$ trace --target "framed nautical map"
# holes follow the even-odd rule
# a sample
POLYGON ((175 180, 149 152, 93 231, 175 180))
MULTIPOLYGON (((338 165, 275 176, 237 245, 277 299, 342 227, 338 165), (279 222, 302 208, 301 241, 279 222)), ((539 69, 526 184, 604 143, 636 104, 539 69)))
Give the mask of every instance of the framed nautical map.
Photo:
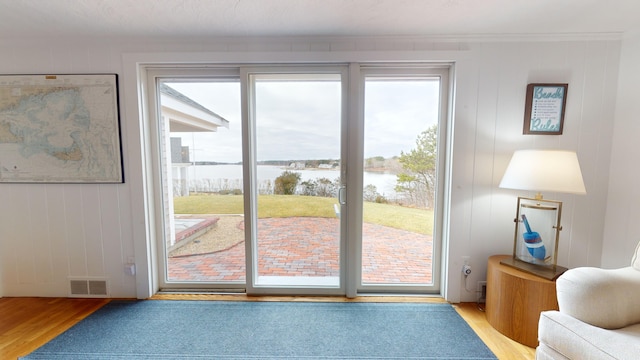
POLYGON ((117 74, 69 75, 0 75, 0 182, 10 183, 124 183, 119 117, 117 74))

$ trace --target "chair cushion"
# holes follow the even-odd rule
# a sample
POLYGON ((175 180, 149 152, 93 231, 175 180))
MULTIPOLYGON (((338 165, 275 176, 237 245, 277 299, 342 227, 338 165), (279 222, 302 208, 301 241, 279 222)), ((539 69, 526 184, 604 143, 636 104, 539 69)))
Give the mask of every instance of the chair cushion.
POLYGON ((541 312, 538 331, 540 344, 536 352, 536 359, 580 359, 637 360, 640 353, 640 324, 630 326, 616 330, 607 330, 589 325, 557 311, 547 311, 541 312))
POLYGON ((556 280, 556 286, 558 302, 560 311, 591 325, 607 329, 617 329, 633 324, 640 323, 640 271, 630 267, 618 269, 606 269, 587 267, 581 267, 568 270, 556 280))

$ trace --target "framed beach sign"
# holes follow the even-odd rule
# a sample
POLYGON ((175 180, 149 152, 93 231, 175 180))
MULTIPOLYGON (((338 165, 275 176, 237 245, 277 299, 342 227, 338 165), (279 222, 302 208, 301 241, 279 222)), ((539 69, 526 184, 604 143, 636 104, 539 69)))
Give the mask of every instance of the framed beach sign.
POLYGON ((528 84, 526 94, 523 134, 554 135, 561 135, 563 131, 564 118, 567 95, 568 84, 528 84))
POLYGON ((71 75, 0 75, 0 183, 124 183, 122 160, 118 99, 117 74, 75 74, 71 75))

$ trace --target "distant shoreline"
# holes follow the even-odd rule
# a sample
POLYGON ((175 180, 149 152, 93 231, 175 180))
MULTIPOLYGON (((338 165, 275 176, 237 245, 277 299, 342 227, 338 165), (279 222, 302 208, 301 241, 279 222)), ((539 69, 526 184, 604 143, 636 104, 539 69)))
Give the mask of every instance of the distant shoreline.
MULTIPOLYGON (((317 167, 311 166, 303 168, 292 166, 289 164, 296 163, 303 163, 306 161, 264 161, 256 163, 259 166, 276 166, 291 170, 310 170, 308 171, 319 170, 323 171, 326 170, 331 170, 338 171, 340 167, 317 167)), ((229 163, 225 162, 203 161, 199 161, 192 164, 195 166, 236 165, 242 165, 242 162, 229 163)), ((391 169, 384 167, 369 167, 364 169, 365 172, 385 174, 395 174, 391 169)), ((311 160, 306 162, 312 162, 311 160)))

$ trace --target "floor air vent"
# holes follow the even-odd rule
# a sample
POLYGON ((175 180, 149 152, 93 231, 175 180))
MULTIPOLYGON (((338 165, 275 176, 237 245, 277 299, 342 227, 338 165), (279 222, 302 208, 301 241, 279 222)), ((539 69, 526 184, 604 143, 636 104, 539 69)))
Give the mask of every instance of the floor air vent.
POLYGON ((108 293, 108 288, 106 279, 70 279, 70 297, 107 297, 108 293))

